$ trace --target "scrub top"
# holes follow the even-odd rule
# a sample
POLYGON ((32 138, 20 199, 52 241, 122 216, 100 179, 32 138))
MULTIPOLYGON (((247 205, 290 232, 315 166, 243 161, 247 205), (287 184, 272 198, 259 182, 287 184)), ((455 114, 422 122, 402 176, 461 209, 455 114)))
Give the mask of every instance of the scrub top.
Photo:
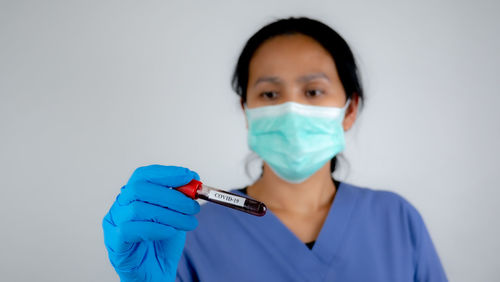
MULTIPOLYGON (((200 225, 193 231, 187 232, 185 248, 178 266, 177 281, 236 281, 240 282, 253 281, 365 281, 447 281, 445 273, 422 218, 416 209, 402 197, 395 193, 387 191, 379 191, 340 182, 332 205, 320 232, 311 250, 283 224, 269 209, 264 217, 258 217, 211 203, 205 203, 197 217, 200 225)), ((233 193, 242 194, 241 190, 233 190, 233 193)))

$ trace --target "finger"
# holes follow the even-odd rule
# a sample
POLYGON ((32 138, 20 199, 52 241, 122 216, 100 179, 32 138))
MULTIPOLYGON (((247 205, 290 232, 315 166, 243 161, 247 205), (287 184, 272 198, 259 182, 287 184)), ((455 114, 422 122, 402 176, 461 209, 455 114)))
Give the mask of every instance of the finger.
POLYGON ((146 166, 137 168, 134 172, 129 181, 129 183, 138 181, 143 182, 145 181, 168 187, 178 187, 184 185, 188 183, 197 176, 200 177, 196 173, 184 167, 172 166, 155 165, 146 166))
POLYGON ((200 205, 194 200, 188 197, 176 190, 159 185, 147 182, 138 182, 130 184, 123 189, 117 200, 122 205, 127 205, 135 201, 140 201, 149 203, 174 210, 185 214, 194 215, 200 211, 200 205))
POLYGON ((165 240, 170 238, 176 234, 183 231, 176 230, 175 228, 165 225, 157 223, 151 222, 133 221, 125 222, 121 224, 117 227, 120 240, 125 243, 134 243, 142 241, 152 241, 165 240))
POLYGON ((117 226, 111 221, 108 215, 102 220, 102 225, 104 236, 104 243, 108 250, 112 253, 121 253, 126 251, 131 248, 131 244, 122 241, 119 235, 119 230, 117 226))
POLYGON ((198 223, 197 219, 194 216, 181 213, 162 207, 138 201, 135 201, 126 206, 122 206, 118 204, 114 204, 110 212, 112 214, 115 225, 119 225, 122 223, 129 221, 137 221, 154 222, 174 227, 179 230, 189 231, 193 230, 197 227, 198 223))

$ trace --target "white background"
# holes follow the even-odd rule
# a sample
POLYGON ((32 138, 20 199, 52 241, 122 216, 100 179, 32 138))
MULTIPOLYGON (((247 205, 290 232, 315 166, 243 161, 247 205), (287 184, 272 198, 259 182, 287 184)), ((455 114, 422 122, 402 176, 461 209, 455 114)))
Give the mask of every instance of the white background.
POLYGON ((238 99, 230 87, 230 76, 244 42, 261 26, 280 17, 305 15, 324 21, 345 37, 358 58, 367 97, 366 105, 355 127, 349 134, 345 154, 349 167, 344 162, 337 176, 354 184, 397 192, 414 204, 423 216, 451 281, 493 281, 498 279, 500 244, 498 172, 500 125, 500 94, 498 89, 500 57, 499 1, 239 1, 13 1, 0 1, 0 273, 2 281, 116 281, 117 277, 108 261, 103 242, 101 221, 122 186, 136 167, 153 163, 184 165, 198 172, 206 184, 227 189, 240 187, 251 182, 244 172, 245 158, 248 154, 245 123, 238 99))

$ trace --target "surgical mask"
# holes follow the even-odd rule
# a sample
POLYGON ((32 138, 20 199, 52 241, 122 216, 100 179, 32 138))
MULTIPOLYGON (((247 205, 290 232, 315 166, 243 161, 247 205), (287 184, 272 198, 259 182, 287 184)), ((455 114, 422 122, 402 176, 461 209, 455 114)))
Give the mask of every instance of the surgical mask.
POLYGON ((245 106, 245 111, 248 123, 248 142, 250 149, 262 158, 279 177, 290 183, 300 183, 304 181, 316 172, 327 162, 345 148, 344 132, 342 124, 346 109, 350 103, 349 99, 343 108, 306 105, 293 102, 288 102, 277 105, 266 106, 250 109, 245 106))

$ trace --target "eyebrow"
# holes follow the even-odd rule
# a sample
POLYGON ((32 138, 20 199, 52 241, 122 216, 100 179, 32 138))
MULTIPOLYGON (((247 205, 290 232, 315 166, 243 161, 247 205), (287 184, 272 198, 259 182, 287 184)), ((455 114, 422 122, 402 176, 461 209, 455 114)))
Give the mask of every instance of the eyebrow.
POLYGON ((269 82, 275 84, 281 84, 282 82, 282 81, 279 77, 271 76, 266 76, 258 78, 256 82, 254 83, 254 87, 258 84, 264 82, 269 82))
POLYGON ((318 72, 320 73, 314 73, 302 76, 297 79, 297 81, 302 82, 308 82, 315 79, 322 78, 328 81, 330 81, 330 80, 326 74, 322 72, 318 72))
MULTIPOLYGON (((320 73, 316 73, 308 74, 300 77, 295 81, 300 82, 308 82, 312 80, 320 78, 325 79, 330 82, 330 80, 327 75, 322 72, 318 72, 320 73)), ((274 76, 266 76, 256 79, 258 80, 254 83, 254 87, 258 84, 264 82, 269 82, 275 84, 282 84, 282 80, 278 77, 274 76)))

